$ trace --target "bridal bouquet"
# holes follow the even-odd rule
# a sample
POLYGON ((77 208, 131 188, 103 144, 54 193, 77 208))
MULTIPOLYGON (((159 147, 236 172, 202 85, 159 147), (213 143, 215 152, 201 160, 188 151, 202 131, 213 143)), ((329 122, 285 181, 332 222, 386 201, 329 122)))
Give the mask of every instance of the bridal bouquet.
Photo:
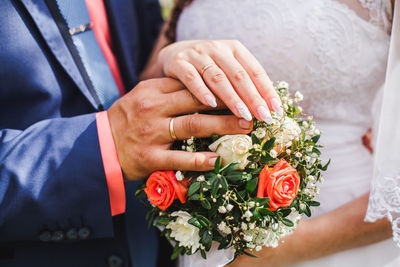
POLYGON ((251 256, 253 250, 259 251, 263 246, 276 247, 282 237, 292 233, 302 214, 311 216, 311 207, 320 205, 313 198, 320 192, 316 182, 322 182, 321 171, 326 170, 329 163, 322 165, 320 158, 320 147, 317 143, 320 137, 320 131, 316 129, 311 117, 302 116, 302 110, 298 103, 304 98, 298 91, 292 98, 286 82, 280 82, 275 87, 283 103, 285 115, 280 118, 273 113, 273 123, 269 124, 254 119, 254 129, 249 135, 229 135, 198 139, 193 137, 175 144, 175 148, 188 151, 213 151, 219 154, 213 171, 202 172, 158 171, 153 173, 136 193, 137 197, 146 197, 152 205, 147 220, 162 229, 162 233, 174 244, 173 259, 182 254, 190 255, 199 253, 205 259, 210 255, 209 251, 213 246, 213 251, 230 249, 236 256, 244 254, 251 256))

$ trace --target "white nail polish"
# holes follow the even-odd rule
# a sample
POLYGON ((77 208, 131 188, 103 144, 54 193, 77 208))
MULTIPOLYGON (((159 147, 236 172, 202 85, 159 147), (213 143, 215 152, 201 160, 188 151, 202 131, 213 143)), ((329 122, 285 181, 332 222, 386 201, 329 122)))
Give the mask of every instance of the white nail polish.
POLYGON ((250 112, 246 106, 242 103, 237 103, 236 106, 237 111, 245 120, 250 121, 252 120, 252 116, 250 112))
POLYGON ((215 97, 209 94, 206 94, 204 97, 206 103, 210 106, 214 108, 218 107, 217 106, 217 105, 215 97))
POLYGON ((261 119, 262 120, 267 123, 270 124, 273 122, 270 112, 263 106, 259 106, 257 110, 258 114, 261 119))
POLYGON ((278 98, 272 98, 270 102, 273 109, 276 113, 278 116, 282 117, 283 115, 283 110, 281 102, 278 98))

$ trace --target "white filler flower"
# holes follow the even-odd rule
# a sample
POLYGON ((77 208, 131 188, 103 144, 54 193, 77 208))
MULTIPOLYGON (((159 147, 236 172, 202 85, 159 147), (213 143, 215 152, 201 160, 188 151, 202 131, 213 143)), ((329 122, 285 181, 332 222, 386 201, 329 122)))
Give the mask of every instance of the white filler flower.
POLYGON ((275 145, 274 149, 278 154, 285 150, 287 144, 293 140, 295 140, 300 137, 301 133, 301 129, 296 121, 288 117, 285 117, 285 118, 281 125, 273 125, 271 129, 271 134, 270 138, 274 136, 276 137, 275 145))
POLYGON ((222 166, 225 166, 232 162, 240 163, 239 169, 243 170, 249 162, 247 158, 249 155, 248 151, 252 146, 252 142, 251 138, 247 135, 225 135, 220 138, 210 145, 209 148, 212 151, 217 153, 221 156, 222 162, 222 166))
POLYGON ((171 221, 167 224, 166 228, 171 230, 171 237, 175 239, 180 244, 178 245, 190 248, 193 254, 200 246, 199 228, 195 227, 187 222, 193 217, 190 214, 184 211, 176 211, 170 214, 173 217, 177 217, 175 221, 171 221))

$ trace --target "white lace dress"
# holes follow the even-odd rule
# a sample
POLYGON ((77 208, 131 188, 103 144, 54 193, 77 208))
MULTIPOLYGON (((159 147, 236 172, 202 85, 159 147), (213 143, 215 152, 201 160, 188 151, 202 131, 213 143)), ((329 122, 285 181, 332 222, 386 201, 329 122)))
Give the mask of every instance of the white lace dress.
MULTIPOLYGON (((325 147, 323 154, 325 159, 331 158, 332 162, 325 176, 325 183, 321 186, 320 197, 321 206, 315 211, 315 216, 328 212, 368 192, 372 175, 372 157, 362 144, 361 138, 372 125, 371 105, 384 80, 389 42, 388 25, 384 0, 286 0, 282 1, 270 0, 195 0, 183 12, 178 22, 177 33, 177 40, 202 39, 238 39, 252 52, 265 68, 273 81, 284 80, 290 83, 292 91, 299 90, 306 96, 302 105, 306 113, 314 116, 317 122, 317 127, 323 131, 321 142, 325 147)), ((391 239, 376 244, 335 254, 321 259, 300 264, 295 266, 326 266, 363 266, 380 267, 392 261, 400 252, 391 239)), ((327 224, 327 231, 334 226, 327 224)))

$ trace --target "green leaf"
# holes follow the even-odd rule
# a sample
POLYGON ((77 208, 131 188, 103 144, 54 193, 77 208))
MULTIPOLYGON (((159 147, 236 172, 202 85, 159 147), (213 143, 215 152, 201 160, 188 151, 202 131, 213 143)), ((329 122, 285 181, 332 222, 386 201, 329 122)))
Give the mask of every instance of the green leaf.
POLYGON ((253 200, 257 203, 259 203, 259 206, 263 206, 267 204, 270 200, 270 198, 269 197, 261 198, 257 197, 253 200))
POLYGON ((223 175, 223 177, 221 177, 220 184, 221 184, 223 189, 226 191, 228 188, 228 184, 226 179, 223 175))
POLYGON ((235 171, 240 165, 240 163, 237 163, 233 162, 229 164, 220 170, 220 171, 222 175, 226 175, 231 173, 235 171))
POLYGON ((192 195, 200 189, 200 183, 198 181, 194 181, 190 186, 188 190, 188 196, 191 196, 192 195))
POLYGON ((317 135, 311 138, 311 139, 315 144, 319 141, 320 137, 320 135, 317 135))
POLYGON ((188 198, 190 199, 188 200, 199 200, 200 199, 200 195, 198 194, 194 194, 188 198))
POLYGON ((294 225, 294 223, 290 220, 286 218, 283 218, 282 221, 283 224, 289 227, 293 227, 294 225))
POLYGON ((270 215, 274 215, 274 212, 266 208, 259 208, 258 210, 263 216, 270 215))
POLYGON ((172 220, 169 218, 165 217, 162 217, 158 218, 155 222, 155 224, 160 226, 162 225, 166 225, 172 220))
POLYGON ((201 248, 200 252, 203 259, 206 259, 207 258, 206 255, 205 251, 202 249, 201 248))
POLYGON ((194 217, 188 220, 189 225, 190 224, 200 229, 201 229, 202 226, 201 225, 197 218, 194 217))
POLYGON ((307 217, 311 217, 311 211, 309 206, 307 205, 306 204, 306 208, 304 212, 305 213, 307 217))
POLYGON ((256 220, 261 220, 262 218, 261 214, 260 213, 256 208, 252 213, 253 213, 253 218, 256 220))
POLYGON ((200 242, 204 245, 206 246, 209 242, 210 244, 212 240, 212 235, 211 231, 207 230, 205 232, 204 230, 201 236, 200 242))
POLYGON ((217 178, 213 180, 211 186, 211 194, 214 196, 216 196, 216 194, 218 191, 220 183, 220 178, 217 178))
POLYGON ((291 209, 281 209, 280 212, 282 213, 282 217, 286 217, 291 213, 291 209))
POLYGON ((208 210, 212 209, 211 208, 211 205, 209 201, 207 199, 203 199, 202 201, 201 199, 201 203, 202 207, 208 210))
POLYGON ((235 182, 240 181, 245 179, 244 177, 243 179, 243 174, 241 173, 235 173, 237 172, 233 173, 228 175, 226 175, 226 178, 230 181, 235 182))
POLYGON ((324 171, 326 171, 331 161, 329 158, 329 160, 323 167, 321 164, 317 167, 321 170, 324 171))
POLYGON ((251 257, 255 258, 259 258, 258 257, 248 252, 244 251, 243 252, 244 254, 251 257))
POLYGON ((256 177, 248 181, 246 185, 246 189, 249 193, 253 193, 256 188, 257 188, 258 182, 258 177, 256 177))
POLYGON ((215 162, 214 167, 214 171, 217 175, 220 171, 221 161, 221 157, 219 156, 218 156, 215 162))
POLYGON ((201 215, 197 215, 196 217, 199 221, 202 226, 207 227, 209 226, 210 222, 207 218, 201 215))
POLYGON ((309 206, 320 206, 320 202, 315 201, 311 201, 307 203, 309 206))
POLYGON ((175 247, 173 252, 171 256, 171 260, 175 260, 184 250, 184 247, 175 247))
POLYGON ((259 138, 253 133, 251 135, 252 143, 255 144, 261 144, 261 142, 259 138))
POLYGON ((263 150, 268 151, 274 147, 274 144, 276 139, 277 138, 273 137, 272 138, 268 140, 268 141, 263 144, 262 149, 263 150))

